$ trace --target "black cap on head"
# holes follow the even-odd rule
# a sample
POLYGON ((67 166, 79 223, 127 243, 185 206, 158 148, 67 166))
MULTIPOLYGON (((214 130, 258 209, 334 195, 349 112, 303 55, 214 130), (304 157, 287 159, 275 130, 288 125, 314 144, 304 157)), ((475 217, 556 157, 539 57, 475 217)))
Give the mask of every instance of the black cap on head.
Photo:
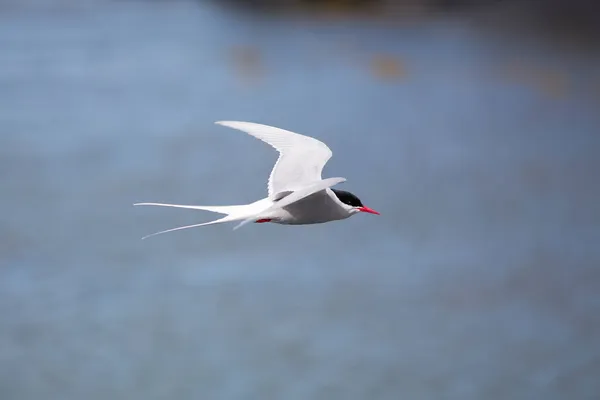
POLYGON ((347 191, 339 190, 335 189, 331 189, 333 192, 341 202, 347 205, 354 207, 363 207, 363 205, 361 201, 358 197, 351 193, 347 191))

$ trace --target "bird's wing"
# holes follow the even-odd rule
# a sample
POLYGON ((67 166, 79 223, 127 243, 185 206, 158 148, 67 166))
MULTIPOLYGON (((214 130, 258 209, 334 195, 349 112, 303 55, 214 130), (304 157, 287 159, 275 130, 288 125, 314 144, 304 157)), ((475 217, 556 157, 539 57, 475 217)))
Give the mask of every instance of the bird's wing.
POLYGON ((217 124, 243 131, 269 144, 279 152, 279 156, 270 175, 268 182, 268 197, 274 201, 280 193, 285 192, 296 191, 320 180, 323 168, 332 155, 332 151, 322 142, 316 139, 286 130, 256 123, 236 121, 218 121, 217 124))
MULTIPOLYGON (((331 187, 346 181, 346 178, 340 177, 333 178, 329 178, 312 183, 299 190, 295 191, 278 201, 270 207, 270 209, 278 208, 282 208, 301 200, 313 194, 331 187)), ((266 210, 267 213, 269 209, 266 210)))
POLYGON ((346 181, 346 178, 340 177, 336 177, 317 181, 310 184, 298 190, 293 192, 277 202, 270 207, 263 211, 258 215, 247 218, 234 228, 235 230, 248 223, 253 221, 262 216, 268 216, 270 211, 275 209, 282 208, 301 200, 311 195, 338 184, 346 181))

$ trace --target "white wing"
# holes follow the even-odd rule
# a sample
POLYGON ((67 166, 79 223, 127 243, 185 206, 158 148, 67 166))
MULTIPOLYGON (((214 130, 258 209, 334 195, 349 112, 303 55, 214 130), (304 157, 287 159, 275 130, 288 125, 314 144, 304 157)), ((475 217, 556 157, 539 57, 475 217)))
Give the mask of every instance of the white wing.
POLYGON ((268 209, 263 212, 267 213, 271 209, 278 208, 282 208, 301 200, 313 194, 338 184, 346 181, 346 178, 340 177, 334 178, 329 178, 315 182, 303 188, 293 192, 287 196, 282 199, 278 201, 268 209))
POLYGON ((235 230, 255 220, 262 215, 268 216, 273 209, 282 208, 305 198, 311 195, 346 181, 346 178, 340 177, 329 178, 312 183, 290 194, 277 202, 265 210, 261 212, 259 216, 253 216, 244 220, 233 229, 235 230))
POLYGON ((270 175, 268 183, 268 194, 270 199, 275 200, 278 193, 299 190, 320 180, 323 168, 332 155, 331 150, 323 143, 316 139, 278 128, 256 123, 236 121, 218 121, 217 124, 243 131, 269 144, 279 152, 279 157, 270 175))

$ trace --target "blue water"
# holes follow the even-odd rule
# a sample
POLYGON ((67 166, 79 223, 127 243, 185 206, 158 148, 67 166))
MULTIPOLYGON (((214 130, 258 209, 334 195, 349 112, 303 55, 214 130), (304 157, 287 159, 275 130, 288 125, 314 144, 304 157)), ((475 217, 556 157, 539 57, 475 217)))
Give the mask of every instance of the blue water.
POLYGON ((0 17, 0 399, 391 399, 597 399, 600 393, 600 190, 598 182, 600 134, 600 58, 594 51, 565 49, 531 37, 505 36, 455 16, 404 24, 251 15, 205 2, 4 2, 0 17), (335 153, 323 174, 348 178, 340 188, 352 191, 382 216, 361 215, 335 223, 302 227, 251 224, 233 233, 231 225, 212 226, 140 240, 142 236, 163 229, 212 219, 214 215, 187 210, 133 208, 133 202, 150 201, 201 204, 238 204, 266 196, 266 180, 277 155, 266 145, 240 132, 213 125, 223 119, 262 122, 321 138, 335 153), (382 57, 393 58, 380 74, 375 67, 382 57))

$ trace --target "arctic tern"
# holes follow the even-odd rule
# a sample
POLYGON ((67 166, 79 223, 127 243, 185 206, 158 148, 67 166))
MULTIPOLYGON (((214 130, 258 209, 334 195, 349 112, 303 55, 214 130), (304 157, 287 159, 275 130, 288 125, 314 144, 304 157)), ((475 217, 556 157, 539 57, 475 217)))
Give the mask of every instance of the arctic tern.
POLYGON ((282 129, 257 123, 236 121, 218 121, 216 124, 243 131, 268 144, 278 151, 279 155, 268 180, 268 196, 251 204, 223 206, 205 206, 156 203, 137 203, 133 205, 159 206, 203 210, 223 214, 222 218, 208 222, 179 227, 154 233, 143 238, 164 233, 201 226, 237 221, 241 221, 234 230, 250 222, 259 223, 267 222, 288 225, 316 224, 345 219, 362 212, 380 215, 379 212, 366 207, 357 196, 347 191, 330 188, 347 180, 341 177, 322 179, 321 175, 323 168, 333 154, 327 145, 317 139, 282 129))

